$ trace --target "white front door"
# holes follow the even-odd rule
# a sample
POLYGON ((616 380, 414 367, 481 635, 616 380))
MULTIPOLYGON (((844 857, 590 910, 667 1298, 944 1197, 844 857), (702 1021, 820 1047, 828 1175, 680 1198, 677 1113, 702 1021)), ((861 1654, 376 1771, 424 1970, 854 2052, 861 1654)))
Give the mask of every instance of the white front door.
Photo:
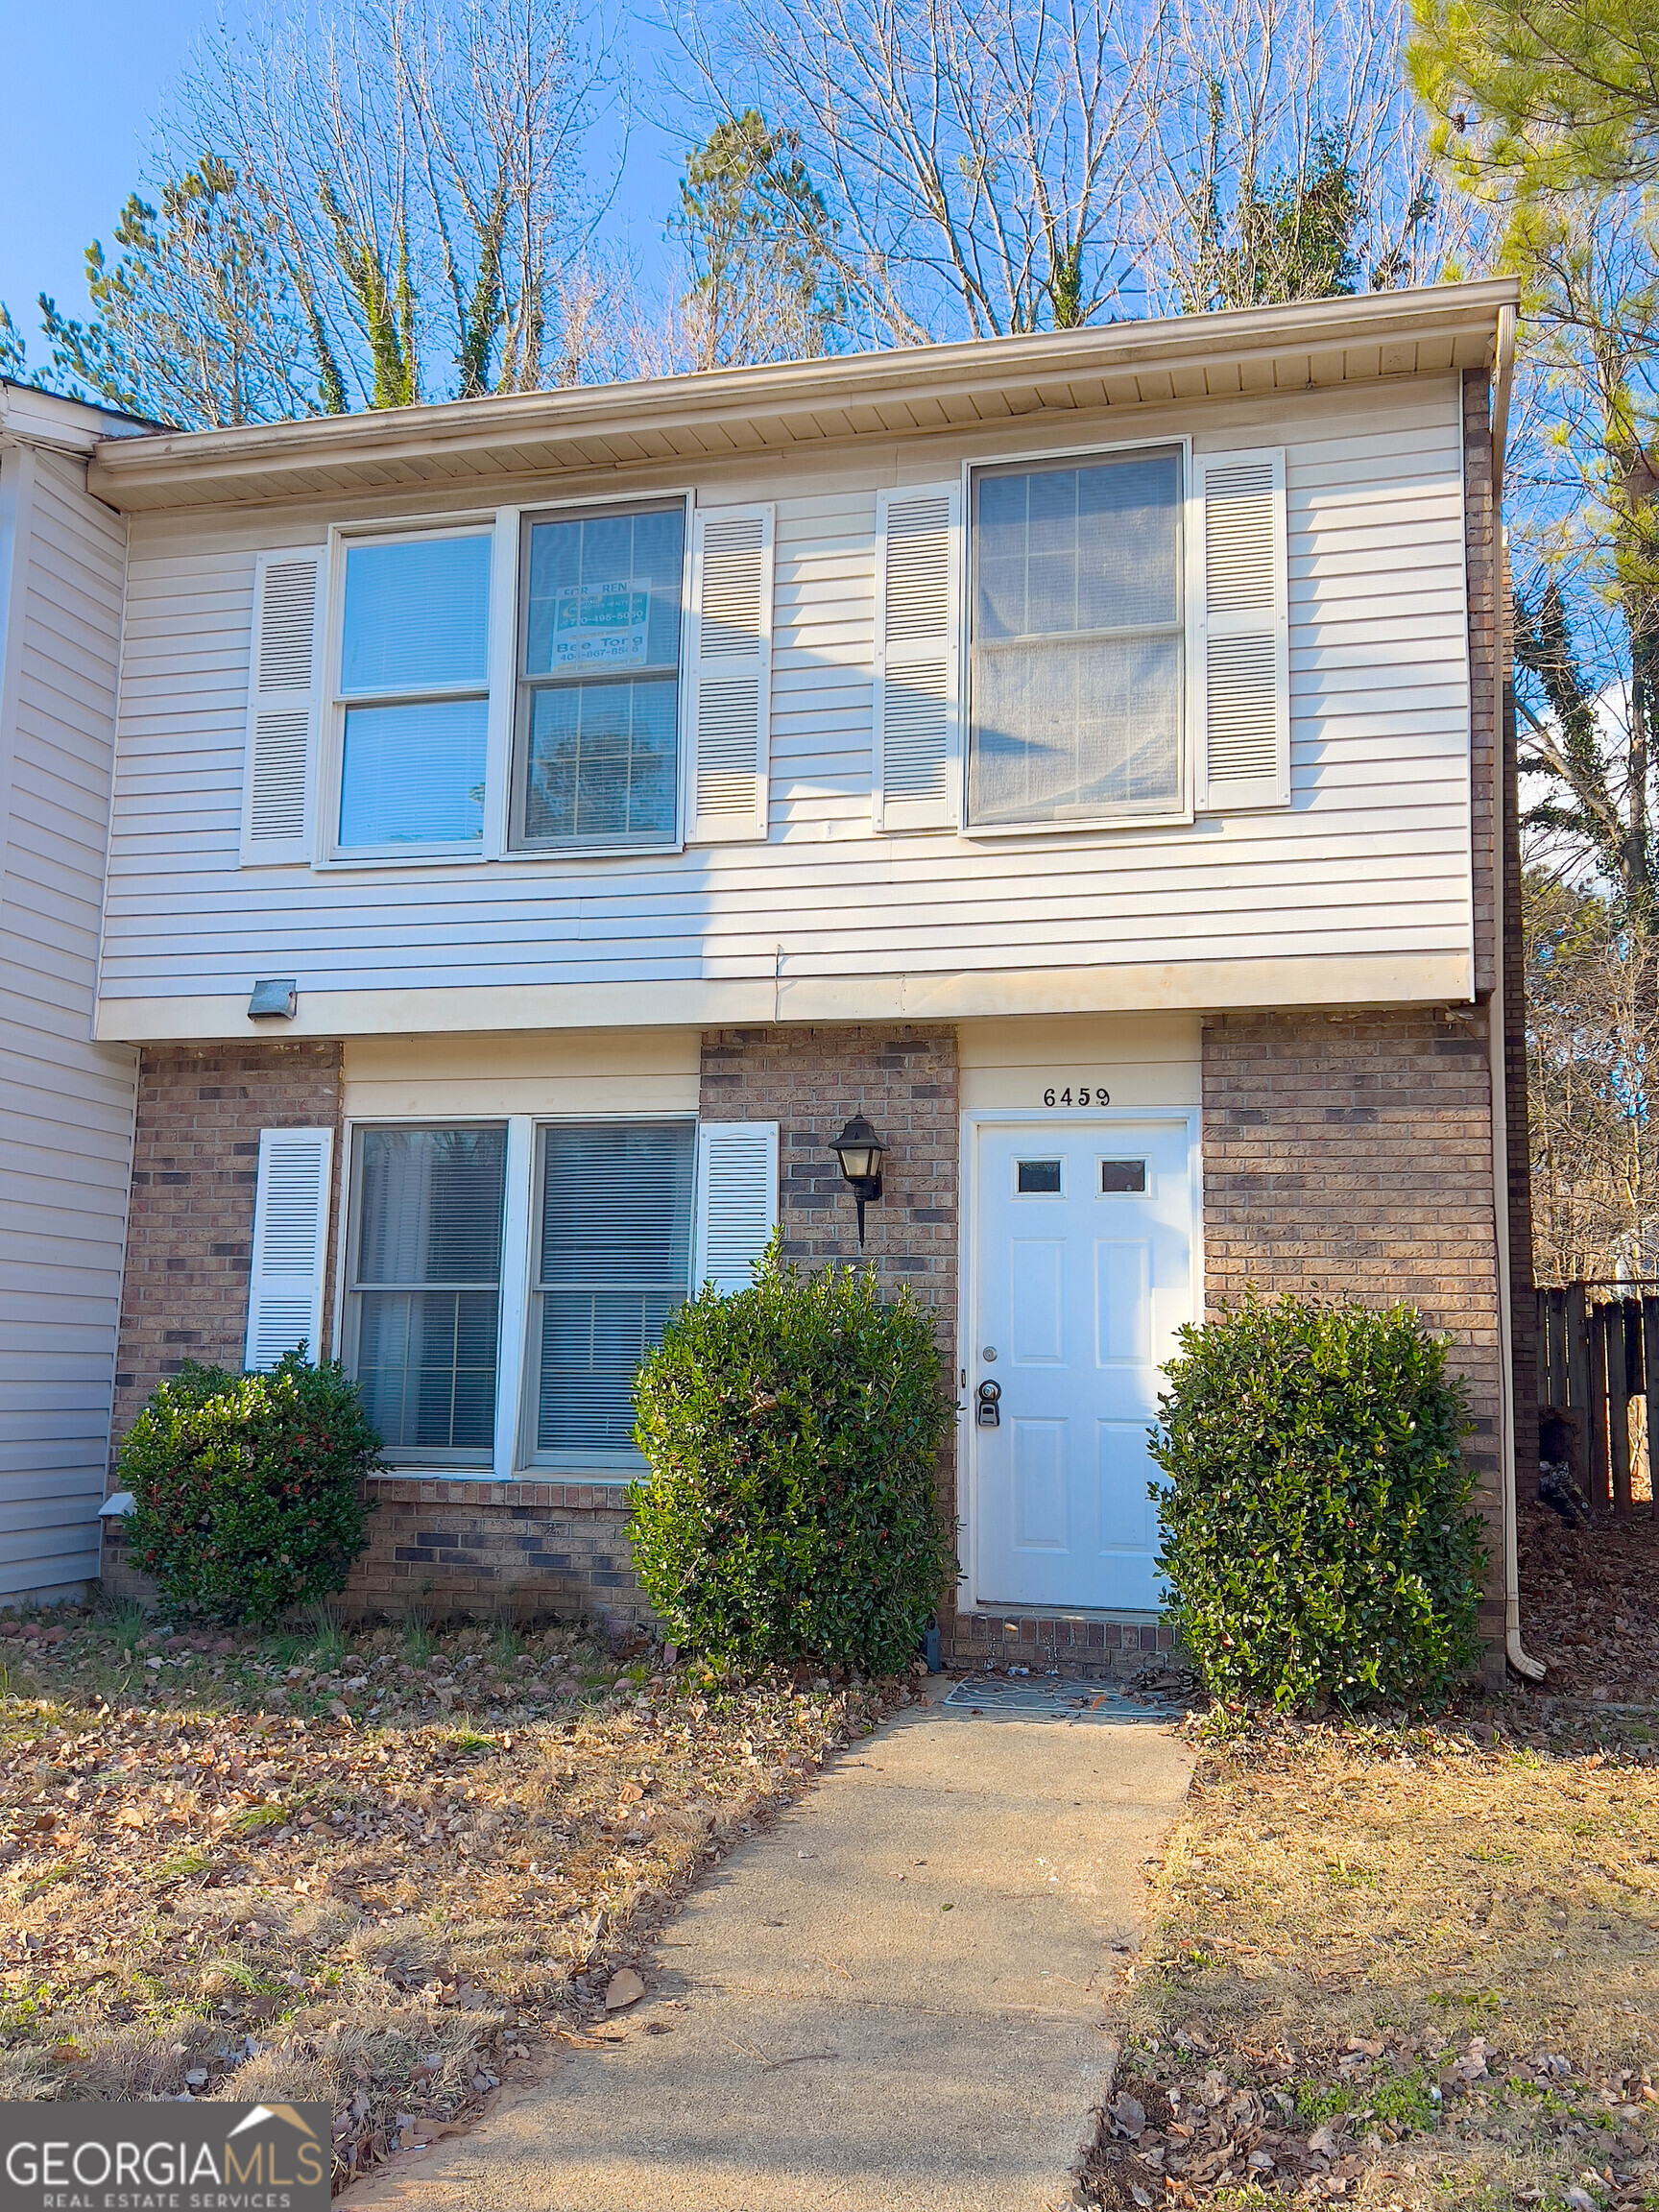
POLYGON ((1192 1190, 1187 1120, 1086 1121, 1067 1118, 976 1125, 974 1267, 967 1351, 969 1447, 973 1460, 974 1601, 990 1607, 1156 1609, 1157 1514, 1147 1487, 1156 1471, 1145 1449, 1165 1362, 1173 1355, 1175 1327, 1191 1317, 1192 1190), (997 1427, 980 1421, 981 1384, 997 1385, 997 1427))

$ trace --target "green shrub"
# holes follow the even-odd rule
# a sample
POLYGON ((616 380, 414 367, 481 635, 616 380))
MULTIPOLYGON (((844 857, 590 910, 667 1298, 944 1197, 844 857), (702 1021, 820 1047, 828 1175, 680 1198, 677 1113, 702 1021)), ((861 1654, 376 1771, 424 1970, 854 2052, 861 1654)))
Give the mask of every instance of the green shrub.
POLYGON ((1151 1456, 1171 1480, 1154 1487, 1164 1527, 1160 1564, 1173 1594, 1169 1611, 1210 1692, 1218 1698, 1268 1700, 1280 1707, 1434 1699, 1476 1659, 1478 1608, 1485 1564, 1479 1521, 1467 1510, 1474 1479, 1458 1447, 1469 1427, 1463 1384, 1446 1374, 1446 1348, 1412 1308, 1371 1309, 1286 1297, 1267 1302, 1255 1296, 1179 1334, 1180 1356, 1170 1363, 1151 1456))
POLYGON ((881 1673, 908 1662, 955 1563, 936 1490, 937 1454, 952 1421, 930 1321, 905 1287, 894 1304, 881 1302, 873 1271, 838 1265, 807 1277, 782 1262, 776 1238, 751 1286, 725 1298, 708 1288, 678 1310, 638 1375, 637 1437, 652 1472, 635 1490, 630 1531, 638 1576, 669 1638, 725 1663, 809 1658, 881 1673))
POLYGON ((168 1612, 269 1623, 293 1605, 320 1600, 338 1591, 367 1540, 363 1480, 377 1463, 381 1439, 365 1417, 355 1386, 336 1361, 311 1366, 301 1351, 288 1354, 271 1373, 235 1374, 191 1361, 156 1387, 122 1444, 117 1471, 136 1502, 128 1528, 132 1563, 156 1578, 168 1612))

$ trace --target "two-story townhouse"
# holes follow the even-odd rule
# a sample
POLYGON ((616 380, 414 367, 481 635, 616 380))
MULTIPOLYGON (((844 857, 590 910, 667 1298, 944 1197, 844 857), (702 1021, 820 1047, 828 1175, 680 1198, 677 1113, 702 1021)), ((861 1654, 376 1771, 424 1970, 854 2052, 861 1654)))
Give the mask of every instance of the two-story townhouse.
POLYGON ((93 1043, 92 1023, 112 772, 126 536, 124 519, 86 491, 87 459, 97 445, 155 426, 0 378, 0 1596, 77 1597, 99 1572, 99 1511, 105 1493, 137 1066, 132 1046, 93 1043))
POLYGON ((117 1424, 183 1356, 264 1365, 300 1338, 339 1352, 359 1379, 390 1457, 357 1602, 623 1611, 637 1605, 622 1531, 636 1363, 693 1283, 740 1281, 776 1222, 803 1261, 856 1257, 854 1205, 831 1144, 859 1114, 885 1146, 864 1258, 928 1304, 963 1410, 950 1477, 963 1568, 946 1650, 1119 1667, 1158 1645, 1146 1429, 1176 1327, 1248 1284, 1414 1300, 1455 1338, 1500 1568, 1486 1623, 1497 1654, 1513 1625, 1514 1287, 1526 1278, 1524 1154, 1505 1048, 1503 951, 1517 886, 1504 796, 1496 456, 1502 450, 1515 291, 1499 281, 125 443, 100 449, 90 480, 130 527, 117 781, 96 1034, 142 1055, 117 1424))

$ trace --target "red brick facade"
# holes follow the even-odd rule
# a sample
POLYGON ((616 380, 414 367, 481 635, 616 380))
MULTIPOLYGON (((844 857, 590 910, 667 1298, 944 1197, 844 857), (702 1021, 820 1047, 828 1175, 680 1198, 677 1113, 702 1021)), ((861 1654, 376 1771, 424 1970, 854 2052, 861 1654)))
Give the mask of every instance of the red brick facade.
POLYGON ((269 1127, 339 1127, 342 1108, 341 1047, 337 1043, 251 1039, 248 1043, 144 1048, 142 1055, 112 1431, 118 1440, 156 1384, 189 1358, 240 1370, 243 1362, 259 1133, 269 1127))
POLYGON ((373 1487, 377 1508, 370 1524, 371 1547, 357 1564, 344 1598, 347 1610, 374 1615, 463 1612, 510 1617, 615 1618, 629 1623, 649 1622, 649 1609, 637 1588, 625 1534, 626 1490, 620 1483, 441 1481, 411 1475, 377 1479, 373 1487))
MULTIPOLYGON (((1471 1452, 1496 1512, 1499 1337, 1485 1016, 1419 1009, 1348 1015, 1233 1015, 1211 1022, 1203 1034, 1203 1118, 1206 1302, 1238 1295, 1245 1284, 1412 1301, 1455 1336, 1479 1428, 1471 1452)), ((949 1382, 955 1384, 959 1125, 955 1036, 948 1026, 856 1026, 711 1031, 703 1045, 700 1109, 704 1120, 776 1119, 781 1125, 781 1216, 787 1252, 807 1265, 855 1256, 854 1213, 829 1143, 849 1115, 862 1109, 887 1142, 883 1199, 869 1206, 866 1257, 893 1287, 905 1282, 933 1312, 949 1382)), ((120 1382, 123 1426, 157 1379, 188 1356, 240 1364, 258 1133, 263 1126, 338 1124, 342 1096, 337 1047, 265 1042, 145 1053, 120 1382)), ((438 1480, 411 1473, 377 1479, 371 1544, 345 1596, 354 1611, 648 1617, 626 1551, 624 1487, 606 1482, 438 1480)), ((940 1619, 947 1654, 1102 1675, 1139 1671, 1169 1650, 1170 1632, 1144 1617, 955 1615, 948 1599, 940 1619)), ((942 1497, 954 1509, 953 1454, 940 1467, 942 1497)), ((106 1565, 124 1583, 116 1541, 106 1565)))
POLYGON ((858 1257, 854 1203, 829 1145, 852 1114, 862 1110, 886 1143, 883 1197, 868 1207, 864 1259, 896 1286, 902 1280, 937 1316, 943 1356, 954 1358, 959 1142, 956 1041, 951 1027, 850 1025, 845 1027, 733 1029, 707 1033, 702 1053, 700 1114, 704 1121, 777 1120, 781 1123, 781 1220, 788 1255, 805 1263, 858 1257))
MULTIPOLYGON (((1494 1560, 1501 1559, 1500 1309, 1485 1012, 1446 1016, 1425 1007, 1346 1015, 1236 1015, 1206 1024, 1203 1048, 1205 1297, 1209 1309, 1253 1286, 1264 1293, 1316 1291, 1382 1304, 1407 1299, 1455 1340, 1454 1366, 1469 1380, 1476 1430, 1467 1454, 1479 1476, 1494 1560)), ((1502 1604, 1487 1603, 1483 1626, 1502 1651, 1502 1604)))

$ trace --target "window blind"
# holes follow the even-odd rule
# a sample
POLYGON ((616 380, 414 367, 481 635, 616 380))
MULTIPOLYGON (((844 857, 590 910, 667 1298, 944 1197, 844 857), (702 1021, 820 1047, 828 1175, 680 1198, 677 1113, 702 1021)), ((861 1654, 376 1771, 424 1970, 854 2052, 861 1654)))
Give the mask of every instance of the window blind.
POLYGON ((534 1427, 536 1451, 544 1455, 632 1453, 634 1419, 633 1387, 637 1366, 688 1289, 695 1130, 688 1121, 554 1125, 541 1132, 541 1192, 534 1337, 537 1370, 534 1427))
POLYGON ((1181 582, 1181 456, 1166 450, 1078 466, 1038 466, 983 471, 975 478, 971 819, 984 825, 1042 824, 1172 810, 1183 801, 1184 631, 1181 582))
POLYGON ((493 1127, 361 1128, 356 1137, 353 1284, 356 1330, 355 1369, 366 1408, 394 1456, 489 1455, 493 1435, 506 1131, 493 1127))

